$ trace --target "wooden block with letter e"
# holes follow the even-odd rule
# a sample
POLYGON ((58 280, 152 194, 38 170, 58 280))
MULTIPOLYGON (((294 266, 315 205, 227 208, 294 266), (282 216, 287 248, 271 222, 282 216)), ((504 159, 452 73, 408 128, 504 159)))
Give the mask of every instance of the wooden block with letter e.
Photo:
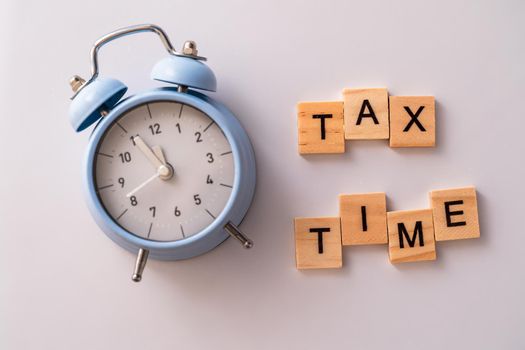
POLYGON ((480 237, 476 190, 474 187, 440 190, 430 191, 430 200, 433 211, 435 235, 436 241, 476 238, 480 237))
POLYGON ((386 197, 385 193, 368 193, 364 194, 356 194, 346 195, 344 194, 339 196, 339 204, 341 221, 342 243, 344 245, 386 244, 388 242, 386 204, 386 197))
POLYGON ((432 208, 422 210, 396 211, 387 213, 389 241, 389 250, 390 262, 395 263, 417 261, 432 260, 436 260, 436 251, 434 233, 432 208))
POLYGON ((435 100, 433 96, 390 96, 389 100, 390 120, 390 147, 434 147, 436 138, 435 117, 435 100))
POLYGON ((343 102, 338 101, 336 102, 302 102, 297 105, 298 119, 298 141, 300 154, 325 153, 345 153, 344 127, 343 122, 343 102))
POLYGON ((323 217, 321 218, 295 218, 294 222, 295 230, 296 258, 296 265, 298 269, 335 268, 342 268, 342 248, 341 243, 340 220, 338 217, 323 217))
POLYGON ((388 93, 386 88, 371 88, 367 89, 343 89, 344 109, 345 138, 349 140, 384 139, 389 139, 389 109, 388 93))

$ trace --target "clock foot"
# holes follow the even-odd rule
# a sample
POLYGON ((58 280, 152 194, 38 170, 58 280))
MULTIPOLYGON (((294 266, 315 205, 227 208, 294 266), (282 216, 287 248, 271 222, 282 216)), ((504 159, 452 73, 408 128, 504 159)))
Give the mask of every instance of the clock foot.
POLYGON ((235 238, 242 244, 244 248, 249 249, 253 247, 253 241, 250 239, 236 227, 233 223, 229 222, 224 227, 227 232, 231 236, 235 238))
POLYGON ((135 265, 134 274, 133 272, 132 280, 135 282, 140 282, 142 278, 142 274, 144 270, 147 260, 149 253, 149 251, 141 248, 138 252, 137 259, 135 265))

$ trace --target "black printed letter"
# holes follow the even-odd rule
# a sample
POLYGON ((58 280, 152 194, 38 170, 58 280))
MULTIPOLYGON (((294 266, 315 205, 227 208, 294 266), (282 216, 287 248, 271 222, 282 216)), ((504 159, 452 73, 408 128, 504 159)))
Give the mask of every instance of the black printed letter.
POLYGON ((368 117, 373 119, 374 124, 379 124, 374 111, 371 106, 368 99, 365 99, 362 104, 359 114, 356 124, 356 125, 360 125, 363 118, 368 117), (368 109, 369 113, 365 113, 365 109, 368 109))
POLYGON ((426 132, 426 130, 417 118, 418 118, 420 114, 423 110, 425 106, 420 106, 416 113, 415 114, 412 112, 408 106, 404 106, 405 111, 408 113, 411 119, 402 132, 406 132, 411 128, 412 124, 416 124, 420 130, 421 131, 426 132))
POLYGON ((404 243, 403 236, 405 237, 410 247, 414 247, 416 239, 416 234, 419 238, 419 244, 422 248, 424 245, 423 232, 422 223, 421 221, 417 221, 414 228, 414 233, 412 237, 410 238, 404 223, 398 223, 398 228, 399 244, 400 248, 404 248, 404 243))
POLYGON ((318 252, 319 254, 323 254, 324 251, 323 246, 323 233, 326 232, 330 232, 330 228, 310 228, 309 232, 317 232, 318 236, 318 252))
POLYGON ((466 222, 464 221, 452 222, 451 217, 457 215, 463 215, 465 211, 461 210, 455 211, 450 211, 450 207, 454 205, 460 205, 464 204, 463 200, 457 200, 455 201, 449 201, 444 203, 445 208, 445 212, 447 224, 447 227, 465 226, 466 222))
POLYGON ((317 114, 312 116, 315 119, 320 119, 321 125, 321 139, 324 140, 326 136, 325 123, 325 118, 329 118, 328 119, 332 118, 332 114, 317 114))
POLYGON ((362 229, 365 233, 367 230, 367 223, 366 210, 366 206, 361 206, 362 225, 362 229))

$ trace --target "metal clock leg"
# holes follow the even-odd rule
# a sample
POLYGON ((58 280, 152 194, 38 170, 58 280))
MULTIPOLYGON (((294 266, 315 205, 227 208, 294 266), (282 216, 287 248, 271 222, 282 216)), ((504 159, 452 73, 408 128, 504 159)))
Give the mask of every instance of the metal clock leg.
POLYGON ((240 229, 230 222, 228 222, 224 227, 227 232, 231 236, 235 238, 242 244, 244 248, 248 249, 253 247, 253 241, 247 237, 244 233, 240 231, 240 229))
POLYGON ((141 248, 138 253, 134 271, 132 278, 133 282, 140 282, 142 278, 142 274, 144 270, 147 260, 148 259, 149 251, 141 248))

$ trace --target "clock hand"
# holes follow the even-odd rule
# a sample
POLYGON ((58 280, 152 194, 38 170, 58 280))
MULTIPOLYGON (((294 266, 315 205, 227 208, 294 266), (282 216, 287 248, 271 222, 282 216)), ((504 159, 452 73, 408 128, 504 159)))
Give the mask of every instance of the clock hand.
POLYGON ((162 163, 165 164, 167 163, 163 152, 161 147, 157 145, 151 147, 153 152, 162 163))
POLYGON ((152 176, 139 185, 127 194, 126 197, 128 197, 128 198, 132 196, 141 189, 154 180, 160 176, 158 172, 152 176))
POLYGON ((158 158, 152 150, 143 140, 139 135, 136 135, 133 139, 133 140, 137 146, 146 157, 152 164, 157 169, 165 164, 158 158))
POLYGON ((163 153, 159 146, 157 146, 160 150, 160 157, 149 147, 139 135, 136 135, 133 140, 137 146, 150 162, 150 163, 154 165, 160 175, 159 176, 162 180, 166 180, 170 179, 173 175, 173 168, 168 164, 165 161, 163 153))
POLYGON ((157 172, 149 178, 135 188, 126 195, 128 198, 132 196, 137 192, 154 180, 160 177, 160 178, 168 176, 170 174, 170 170, 167 166, 163 165, 161 165, 157 170, 157 172))
POLYGON ((165 167, 167 167, 168 171, 167 173, 161 175, 160 178, 163 180, 169 180, 174 174, 174 170, 171 164, 167 162, 163 151, 161 147, 157 145, 153 146, 152 145, 152 150, 155 155, 156 155, 158 159, 162 161, 165 167))

